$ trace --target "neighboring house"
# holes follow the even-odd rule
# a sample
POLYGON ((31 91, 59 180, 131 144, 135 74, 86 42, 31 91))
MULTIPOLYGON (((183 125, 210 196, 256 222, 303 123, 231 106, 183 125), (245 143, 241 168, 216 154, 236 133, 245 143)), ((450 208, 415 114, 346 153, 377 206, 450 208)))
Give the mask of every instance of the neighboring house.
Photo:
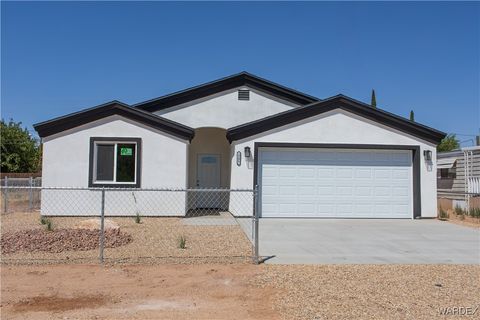
MULTIPOLYGON (((43 142, 43 186, 162 188, 213 188, 252 189, 258 184, 260 215, 264 217, 379 218, 436 217, 436 146, 446 134, 342 95, 319 99, 247 73, 242 73, 131 106, 115 101, 34 125, 43 142)), ((98 203, 99 193, 85 191, 85 199, 76 197, 75 204, 68 206, 68 201, 53 191, 48 196, 42 193, 42 203, 55 203, 55 208, 42 206, 42 214, 89 214, 85 202, 98 203)), ((192 206, 190 201, 181 212, 171 212, 166 202, 156 201, 156 207, 140 208, 144 215, 184 215, 192 206)), ((236 214, 251 214, 252 206, 240 209, 233 200, 222 203, 210 203, 208 206, 222 208, 236 214)), ((107 214, 134 214, 134 205, 123 205, 122 211, 107 210, 107 214)), ((152 193, 136 192, 136 203, 147 202, 152 193)), ((175 200, 187 202, 188 192, 178 192, 175 200)))
POLYGON ((465 208, 469 199, 468 194, 480 194, 480 146, 469 147, 449 152, 442 152, 437 154, 437 186, 439 197, 453 200, 452 207, 458 206, 465 208))

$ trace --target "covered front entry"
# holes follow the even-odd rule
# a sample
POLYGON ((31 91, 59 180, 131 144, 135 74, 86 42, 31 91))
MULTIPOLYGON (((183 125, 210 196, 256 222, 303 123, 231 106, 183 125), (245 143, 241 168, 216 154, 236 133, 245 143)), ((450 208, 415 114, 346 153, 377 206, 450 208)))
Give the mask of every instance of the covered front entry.
POLYGON ((221 128, 199 128, 195 130, 195 135, 189 147, 189 178, 188 185, 190 189, 214 189, 217 191, 209 191, 195 192, 195 196, 191 196, 189 200, 189 209, 228 209, 228 192, 222 192, 217 190, 222 189, 228 189, 230 186, 230 145, 226 138, 226 130, 221 128))
POLYGON ((413 218, 413 151, 406 149, 357 149, 351 148, 259 148, 258 153, 258 182, 260 190, 260 211, 262 217, 309 217, 332 218, 413 218))

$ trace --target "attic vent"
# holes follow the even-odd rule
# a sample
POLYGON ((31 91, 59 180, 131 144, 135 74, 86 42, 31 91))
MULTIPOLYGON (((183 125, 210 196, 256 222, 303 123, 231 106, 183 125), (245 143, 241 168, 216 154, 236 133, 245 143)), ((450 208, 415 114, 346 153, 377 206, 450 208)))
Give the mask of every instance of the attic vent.
POLYGON ((241 89, 243 90, 238 90, 238 100, 244 100, 248 101, 250 94, 249 96, 250 91, 249 90, 241 89))

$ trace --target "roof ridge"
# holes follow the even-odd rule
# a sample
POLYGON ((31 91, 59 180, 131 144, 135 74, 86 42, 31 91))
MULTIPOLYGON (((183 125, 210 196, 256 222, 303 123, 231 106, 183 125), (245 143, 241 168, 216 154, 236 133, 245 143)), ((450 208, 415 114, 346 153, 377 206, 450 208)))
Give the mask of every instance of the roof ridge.
POLYGON ((138 103, 132 105, 132 107, 139 108, 147 111, 152 112, 171 107, 207 96, 213 94, 231 89, 243 85, 249 85, 254 88, 293 102, 302 105, 321 100, 318 98, 301 92, 247 72, 246 70, 238 73, 215 80, 191 87, 138 103))

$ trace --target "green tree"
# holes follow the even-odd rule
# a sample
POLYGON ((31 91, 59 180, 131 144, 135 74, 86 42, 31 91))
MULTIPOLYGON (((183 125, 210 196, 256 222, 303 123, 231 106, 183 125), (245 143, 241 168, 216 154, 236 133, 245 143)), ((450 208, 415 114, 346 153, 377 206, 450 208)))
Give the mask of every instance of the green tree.
POLYGON ((415 121, 414 112, 412 109, 410 112, 410 121, 414 122, 415 121))
POLYGON ((460 145, 458 139, 457 139, 455 134, 448 134, 440 143, 437 147, 437 151, 439 152, 443 152, 455 150, 460 148, 460 145))
POLYGON ((373 89, 372 88, 371 101, 371 106, 374 108, 376 108, 377 105, 376 100, 375 90, 373 89))
POLYGON ((0 134, 1 150, 0 154, 1 171, 6 173, 27 172, 37 172, 40 168, 40 148, 38 140, 33 137, 26 128, 21 128, 21 122, 15 122, 11 119, 8 123, 1 119, 0 134))

